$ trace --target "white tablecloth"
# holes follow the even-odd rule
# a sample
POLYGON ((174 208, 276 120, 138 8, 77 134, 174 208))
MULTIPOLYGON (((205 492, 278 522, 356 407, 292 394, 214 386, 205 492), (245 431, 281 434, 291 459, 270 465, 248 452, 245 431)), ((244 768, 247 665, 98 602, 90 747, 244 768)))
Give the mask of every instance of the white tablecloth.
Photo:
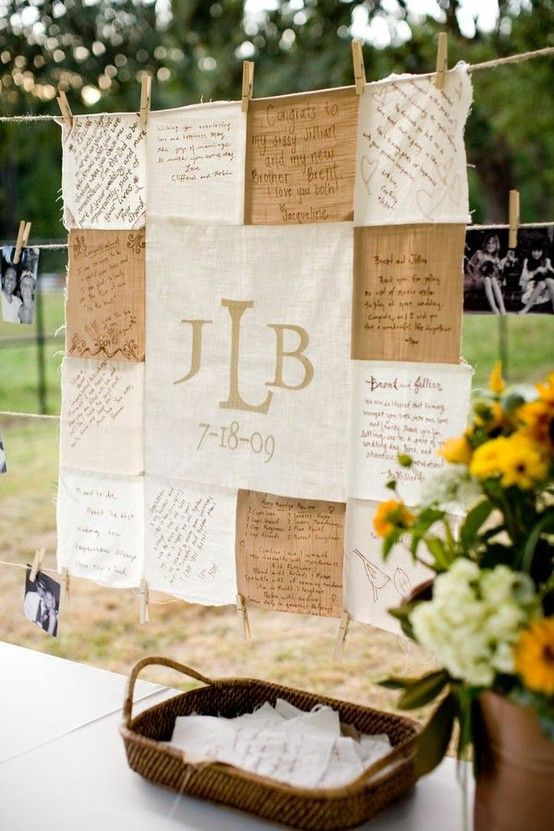
MULTIPOLYGON (((150 784, 129 769, 118 728, 122 718, 120 711, 108 713, 112 704, 121 706, 125 679, 118 675, 12 647, 1 649, 2 686, 6 680, 12 692, 4 698, 0 691, 0 701, 8 703, 0 708, 0 746, 7 725, 10 739, 10 759, 0 764, 0 828, 4 831, 26 831, 38 827, 46 831, 220 831, 270 831, 274 826, 230 810, 187 798, 150 784), (37 724, 48 723, 51 706, 56 715, 54 725, 40 734, 41 740, 30 746, 29 735, 39 739, 37 724), (19 682, 23 687, 19 703, 12 690, 19 682), (29 718, 36 727, 34 734, 26 725, 29 718), (17 749, 17 733, 23 738, 17 749)), ((387 810, 367 826, 368 831, 462 831, 461 791, 456 781, 455 762, 447 758, 434 773, 419 783, 414 794, 387 810)), ((171 694, 169 690, 138 682, 136 698, 142 697, 142 707, 151 706, 171 694)))

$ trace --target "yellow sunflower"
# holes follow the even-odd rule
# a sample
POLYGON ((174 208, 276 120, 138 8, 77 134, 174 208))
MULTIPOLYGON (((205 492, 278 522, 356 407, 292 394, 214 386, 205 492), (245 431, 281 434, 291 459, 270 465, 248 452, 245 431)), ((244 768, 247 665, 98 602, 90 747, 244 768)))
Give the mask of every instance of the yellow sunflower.
POLYGON ((506 385, 502 375, 502 362, 497 360, 489 377, 489 389, 495 394, 500 395, 505 389, 506 385))
POLYGON ((554 372, 548 375, 544 381, 535 385, 541 400, 551 406, 554 406, 554 372))
POLYGON ((517 413, 518 420, 523 424, 525 430, 533 439, 539 443, 551 446, 554 440, 554 401, 550 404, 539 398, 537 400, 523 404, 518 408, 517 413))
POLYGON ((466 436, 464 435, 450 439, 444 442, 437 452, 448 462, 454 464, 461 464, 465 465, 469 464, 472 454, 472 448, 466 436))
POLYGON ((404 504, 397 500, 391 499, 379 504, 374 517, 373 526, 375 531, 378 536, 383 537, 387 536, 395 527, 406 528, 414 521, 414 517, 404 504))
POLYGON ((521 677, 525 685, 529 689, 549 696, 554 694, 554 618, 543 618, 536 621, 522 633, 515 647, 514 657, 516 671, 521 677))
POLYGON ((520 433, 515 433, 508 437, 501 436, 485 443, 475 450, 469 468, 470 474, 479 479, 485 479, 496 476, 500 476, 500 483, 504 487, 516 486, 523 490, 531 489, 537 483, 545 479, 548 472, 548 464, 538 445, 527 435, 520 433))

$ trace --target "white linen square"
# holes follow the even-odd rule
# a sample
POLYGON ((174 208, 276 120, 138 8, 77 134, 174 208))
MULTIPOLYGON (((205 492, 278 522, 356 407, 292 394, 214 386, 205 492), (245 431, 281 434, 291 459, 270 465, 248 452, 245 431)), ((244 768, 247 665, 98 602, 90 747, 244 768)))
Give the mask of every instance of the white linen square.
MULTIPOLYGON (((385 562, 382 556, 383 540, 377 536, 373 528, 373 520, 379 503, 360 500, 347 500, 344 570, 344 608, 354 620, 389 631, 395 634, 402 634, 398 620, 388 613, 388 609, 397 607, 413 588, 433 576, 433 572, 424 565, 414 562, 408 548, 403 544, 395 545, 385 562)), ((424 557, 425 546, 421 545, 420 555, 424 557)))
POLYGON ((62 402, 60 436, 60 462, 62 466, 113 473, 140 474, 144 468, 144 363, 105 361, 66 357, 62 364, 62 402))
POLYGON ((361 226, 426 222, 449 223, 470 223, 464 130, 472 99, 472 84, 465 65, 461 63, 446 73, 444 87, 439 91, 435 86, 435 76, 393 75, 381 81, 367 84, 360 101, 354 206, 354 225, 361 226))
POLYGON ((67 567, 72 575, 87 578, 106 586, 122 588, 139 586, 144 573, 144 545, 143 522, 144 478, 76 471, 60 467, 57 502, 57 522, 58 536, 57 559, 58 568, 67 567))
POLYGON ((244 209, 246 127, 246 114, 242 112, 241 102, 211 102, 175 109, 152 112, 149 117, 147 149, 148 163, 148 180, 147 213, 159 216, 172 216, 182 218, 190 223, 243 224, 244 209))
POLYGON ((386 362, 382 361, 352 361, 352 398, 350 440, 349 497, 385 501, 392 494, 385 484, 392 479, 398 480, 400 496, 409 504, 417 504, 421 496, 422 485, 446 464, 437 452, 442 442, 464 431, 468 413, 473 369, 467 365, 386 362), (413 460, 412 467, 403 467, 398 461, 398 454, 409 454, 413 460))
POLYGON ((188 602, 210 605, 235 604, 237 591, 235 556, 235 527, 237 492, 225 489, 147 476, 145 484, 145 525, 146 577, 150 587, 180 597, 188 602))
POLYGON ((147 230, 146 468, 148 473, 231 488, 242 488, 303 498, 345 501, 349 387, 353 230, 347 223, 293 226, 194 227, 177 220, 151 218, 147 230))
POLYGON ((104 114, 85 115, 74 115, 71 130, 61 120, 63 153, 62 172, 62 190, 64 206, 64 224, 66 228, 107 229, 123 230, 143 227, 145 222, 146 182, 146 146, 145 135, 136 113, 104 114))

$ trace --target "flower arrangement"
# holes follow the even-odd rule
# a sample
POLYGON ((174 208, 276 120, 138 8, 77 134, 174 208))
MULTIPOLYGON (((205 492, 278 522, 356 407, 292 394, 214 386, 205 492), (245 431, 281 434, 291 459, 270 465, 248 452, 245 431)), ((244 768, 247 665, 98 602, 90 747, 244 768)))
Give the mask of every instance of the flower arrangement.
MULTIPOLYGON (((382 684, 402 691, 398 706, 407 709, 420 707, 440 697, 440 702, 421 734, 414 762, 418 776, 431 771, 444 757, 457 722, 459 758, 471 746, 478 730, 476 701, 481 693, 489 689, 536 710, 543 731, 554 741, 554 372, 531 392, 506 389, 498 363, 491 374, 489 389, 475 394, 468 428, 462 436, 449 440, 438 450, 448 464, 424 489, 421 506, 409 509, 399 497, 395 480, 387 484, 395 497, 379 506, 373 525, 383 540, 384 558, 399 540, 406 542, 413 557, 435 571, 435 577, 390 612, 400 620, 404 632, 435 655, 441 668, 420 678, 390 678, 382 684), (463 521, 454 514, 465 514, 463 521)), ((407 456, 400 456, 400 464, 409 467, 413 461, 407 456)))

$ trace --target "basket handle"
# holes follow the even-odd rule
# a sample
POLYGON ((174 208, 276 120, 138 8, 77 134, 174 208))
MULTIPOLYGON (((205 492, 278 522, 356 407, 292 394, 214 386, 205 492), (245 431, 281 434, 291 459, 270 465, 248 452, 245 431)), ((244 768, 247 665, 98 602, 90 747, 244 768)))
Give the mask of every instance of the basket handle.
POLYGON ((359 785, 367 782, 374 778, 376 774, 380 773, 401 758, 405 758, 414 747, 418 738, 418 734, 407 738, 394 747, 390 753, 376 761, 369 767, 355 780, 350 784, 355 785, 359 785))
POLYGON ((213 682, 210 678, 185 665, 165 657, 154 656, 143 658, 136 662, 132 669, 127 683, 126 688, 123 712, 124 724, 129 728, 132 715, 132 709, 135 684, 139 674, 146 667, 150 665, 155 665, 166 666, 210 686, 213 682))

